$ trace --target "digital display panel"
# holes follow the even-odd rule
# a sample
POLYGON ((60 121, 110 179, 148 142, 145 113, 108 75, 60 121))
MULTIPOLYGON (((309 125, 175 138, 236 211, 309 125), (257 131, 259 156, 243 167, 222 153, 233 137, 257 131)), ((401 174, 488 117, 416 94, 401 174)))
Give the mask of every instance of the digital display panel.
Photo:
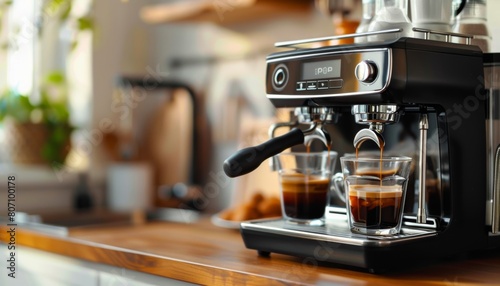
POLYGON ((331 60, 311 62, 304 63, 302 67, 303 72, 302 73, 302 80, 316 79, 333 78, 337 78, 341 76, 341 62, 340 58, 335 60, 331 60))

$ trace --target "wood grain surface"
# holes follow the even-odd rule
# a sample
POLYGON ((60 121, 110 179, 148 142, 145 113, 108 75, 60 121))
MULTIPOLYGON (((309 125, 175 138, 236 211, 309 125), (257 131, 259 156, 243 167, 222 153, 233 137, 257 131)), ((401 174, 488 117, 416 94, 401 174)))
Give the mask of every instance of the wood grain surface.
MULTIPOLYGON (((464 257, 430 262, 426 265, 414 266, 395 272, 377 275, 331 265, 318 264, 314 260, 274 254, 267 258, 258 256, 255 250, 246 249, 237 230, 219 228, 211 224, 207 217, 195 224, 184 224, 160 222, 123 226, 83 228, 73 231, 66 237, 53 236, 28 230, 18 229, 16 243, 22 247, 30 247, 62 255, 115 266, 194 283, 208 285, 297 285, 301 284, 324 285, 500 285, 500 250, 493 250, 464 257)), ((5 243, 7 239, 5 235, 7 229, 3 226, 1 240, 5 243)), ((403 256, 400 263, 405 263, 403 256)))

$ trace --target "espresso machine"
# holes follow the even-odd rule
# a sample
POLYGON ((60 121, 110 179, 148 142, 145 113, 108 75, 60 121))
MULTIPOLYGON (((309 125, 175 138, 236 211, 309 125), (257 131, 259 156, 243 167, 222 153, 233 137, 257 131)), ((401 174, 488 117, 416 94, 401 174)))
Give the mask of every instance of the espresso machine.
MULTIPOLYGON (((402 231, 398 235, 374 236, 351 233, 348 227, 345 206, 332 200, 326 211, 325 225, 313 226, 287 223, 284 219, 265 219, 241 223, 241 233, 246 247, 257 250, 260 256, 278 253, 301 257, 318 263, 325 262, 378 272, 390 269, 407 262, 428 260, 480 250, 500 247, 500 142, 492 143, 490 132, 500 132, 491 127, 498 110, 485 84, 485 62, 498 62, 498 56, 487 56, 476 46, 470 45, 470 36, 452 33, 446 34, 446 41, 427 40, 431 30, 419 30, 426 35, 425 39, 404 37, 386 41, 330 46, 313 47, 319 42, 331 41, 338 38, 365 36, 371 32, 366 33, 277 43, 277 47, 290 49, 269 55, 267 59, 266 95, 276 108, 291 108, 294 112, 289 121, 270 127, 271 138, 279 127, 293 128, 289 133, 271 139, 261 145, 240 150, 224 162, 224 170, 228 176, 235 177, 251 172, 266 159, 288 148, 318 140, 335 149, 335 143, 340 139, 338 130, 345 130, 354 149, 366 140, 385 147, 385 151, 414 158, 411 179, 408 185, 402 231), (400 144, 404 134, 410 135, 409 145, 400 144), (464 44, 453 43, 457 36, 464 44)), ((389 29, 375 33, 394 33, 400 30, 389 29)))

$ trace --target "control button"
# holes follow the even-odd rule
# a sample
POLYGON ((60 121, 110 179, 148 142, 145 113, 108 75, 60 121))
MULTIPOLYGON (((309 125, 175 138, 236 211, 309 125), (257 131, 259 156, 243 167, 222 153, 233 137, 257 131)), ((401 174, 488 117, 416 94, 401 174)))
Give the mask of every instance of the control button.
POLYGON ((307 81, 307 90, 316 90, 317 88, 317 82, 315 81, 307 81))
POLYGON ((286 75, 284 69, 281 68, 277 70, 274 75, 274 81, 277 86, 282 86, 286 79, 286 75))
POLYGON ((328 80, 321 80, 319 81, 318 82, 318 89, 328 89, 328 80))
POLYGON ((287 67, 283 64, 279 64, 275 69, 273 73, 272 80, 272 84, 274 89, 278 91, 279 91, 283 90, 287 83, 288 79, 288 71, 287 67))
POLYGON ((364 83, 372 83, 376 79, 378 71, 377 68, 376 64, 372 61, 364 60, 357 65, 355 69, 355 75, 358 80, 364 83))
POLYGON ((306 82, 297 82, 296 85, 296 90, 299 91, 305 91, 306 89, 306 82))
POLYGON ((338 89, 342 88, 343 84, 343 79, 335 79, 333 80, 329 80, 328 85, 329 88, 332 89, 338 89))

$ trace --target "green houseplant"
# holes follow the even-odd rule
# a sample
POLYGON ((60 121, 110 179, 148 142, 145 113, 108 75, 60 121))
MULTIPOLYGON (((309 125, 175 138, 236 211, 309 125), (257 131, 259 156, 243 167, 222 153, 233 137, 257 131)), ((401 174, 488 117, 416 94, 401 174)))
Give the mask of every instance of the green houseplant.
MULTIPOLYGON (((1 90, 6 87, 0 87, 0 123, 4 130, 4 147, 13 163, 22 164, 49 164, 56 168, 63 166, 65 159, 71 148, 71 134, 75 128, 70 122, 68 89, 64 72, 65 68, 49 73, 50 74, 38 75, 43 77, 42 82, 39 86, 34 87, 40 96, 36 96, 36 100, 26 94, 21 94, 14 89, 1 90)), ((59 29, 64 26, 68 27, 72 32, 70 47, 70 53, 77 47, 78 41, 77 33, 85 31, 93 31, 94 23, 90 14, 92 10, 92 0, 87 11, 74 13, 73 9, 75 0, 41 0, 41 17, 34 22, 41 24, 36 26, 36 36, 40 39, 44 36, 46 29, 59 29), (46 27, 47 22, 53 24, 46 27)), ((2 20, 16 0, 0 0, 0 33, 2 28, 2 20)), ((3 42, 0 45, 2 52, 9 52, 10 45, 3 42)), ((10 32, 16 37, 20 32, 19 28, 10 32)))
POLYGON ((22 164, 49 164, 55 166, 62 166, 71 146, 71 134, 74 129, 70 122, 66 82, 64 76, 57 71, 47 76, 40 89, 40 99, 35 103, 26 95, 20 94, 12 90, 5 91, 0 97, 0 121, 4 126, 6 145, 7 151, 13 163, 22 164))

